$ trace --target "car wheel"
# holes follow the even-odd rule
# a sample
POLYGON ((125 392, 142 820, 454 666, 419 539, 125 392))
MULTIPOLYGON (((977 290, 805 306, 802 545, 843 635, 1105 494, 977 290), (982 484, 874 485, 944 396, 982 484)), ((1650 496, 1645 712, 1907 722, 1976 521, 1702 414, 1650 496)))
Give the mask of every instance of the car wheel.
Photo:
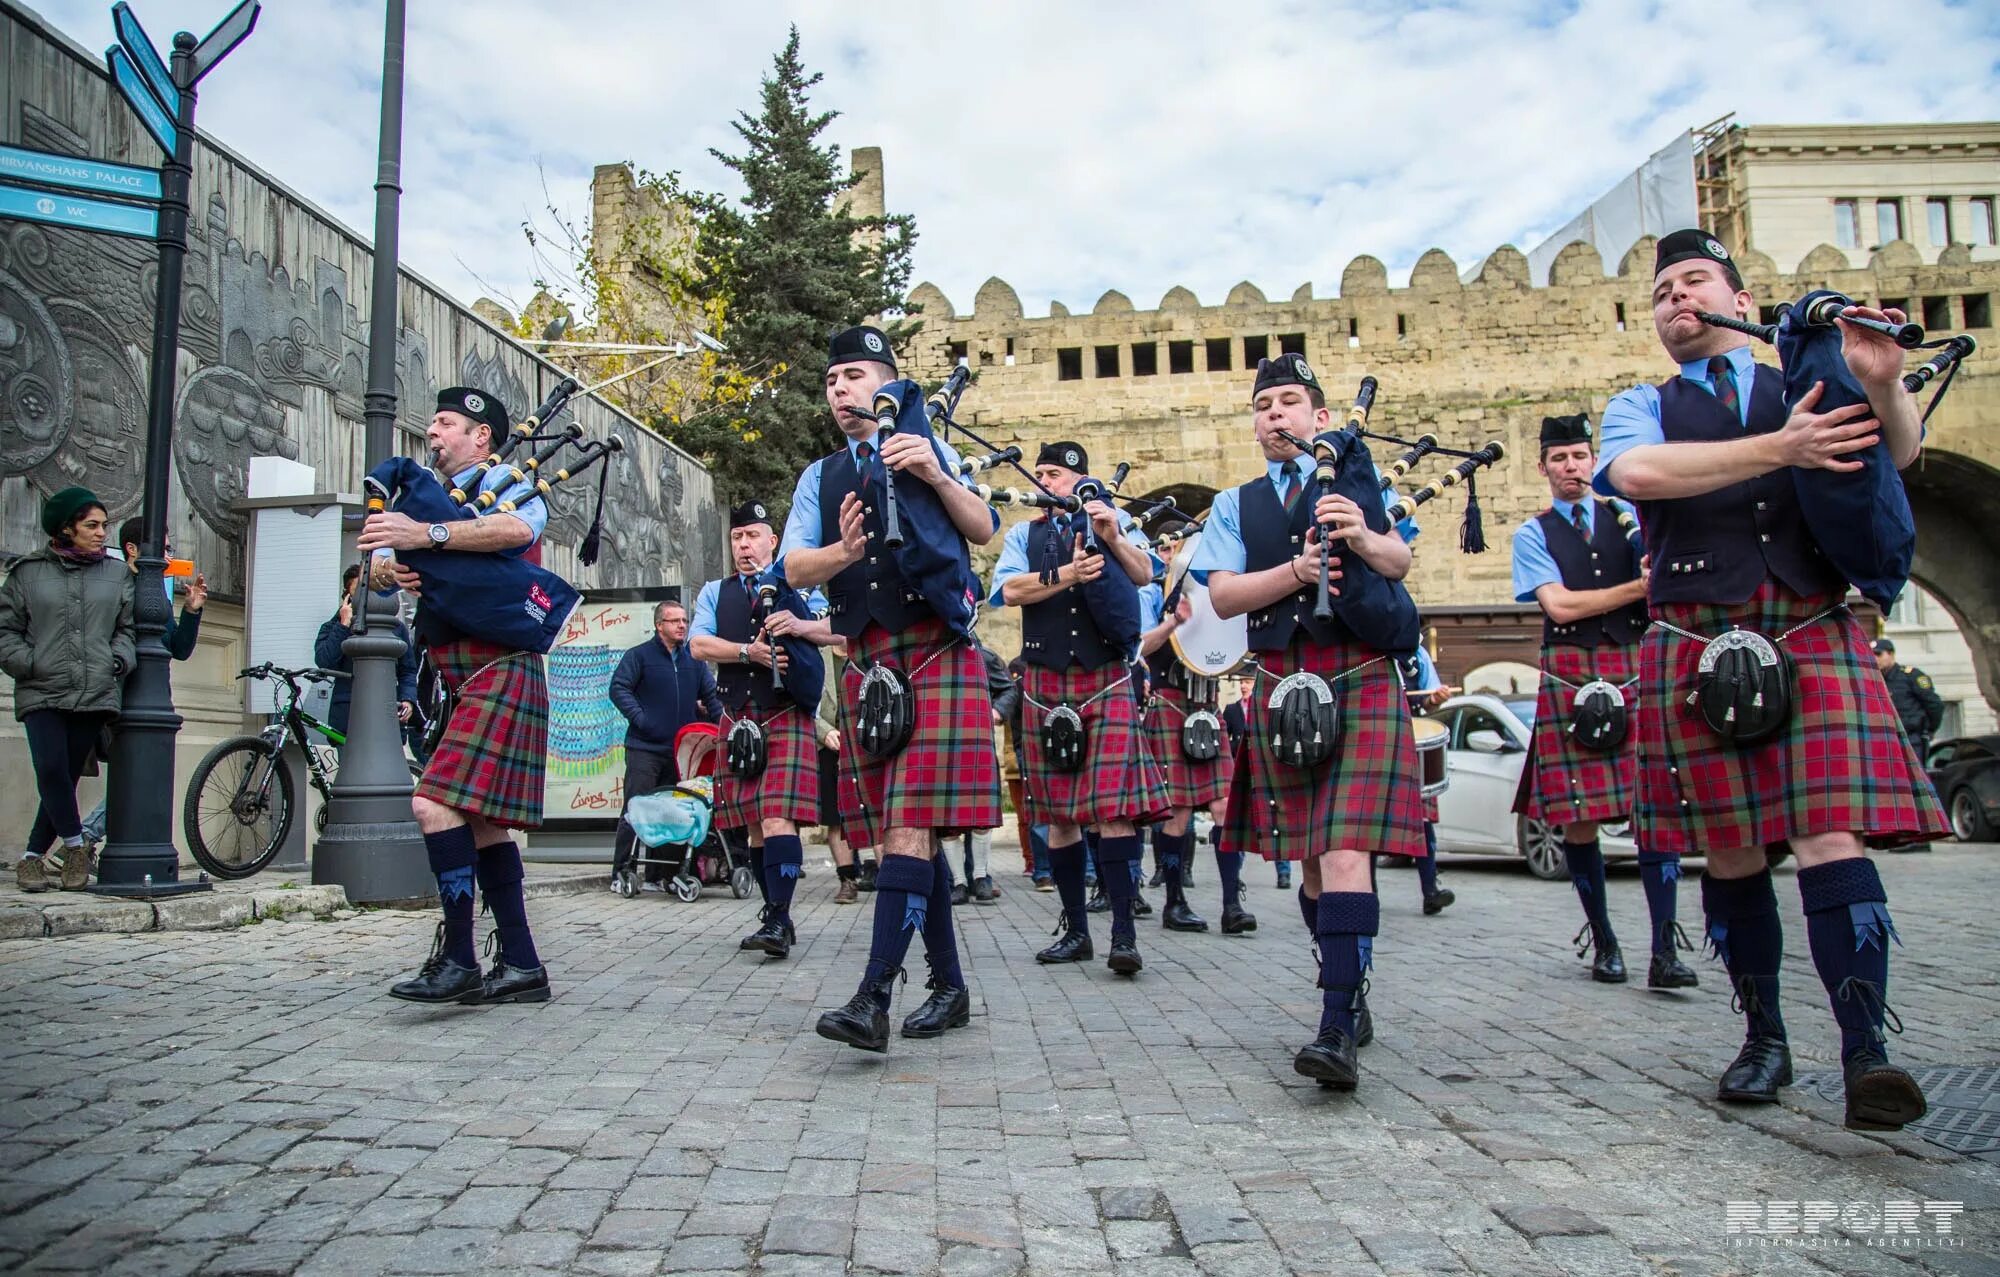
POLYGON ((1523 815, 1517 818, 1517 849, 1535 877, 1545 880, 1560 880, 1568 877, 1568 867, 1560 843, 1560 826, 1553 826, 1540 819, 1523 815))
POLYGON ((1982 811, 1978 797, 1969 786, 1961 786, 1952 795, 1949 806, 1949 819, 1953 833, 1958 840, 1964 842, 1977 842, 1992 841, 1995 831, 1982 811))

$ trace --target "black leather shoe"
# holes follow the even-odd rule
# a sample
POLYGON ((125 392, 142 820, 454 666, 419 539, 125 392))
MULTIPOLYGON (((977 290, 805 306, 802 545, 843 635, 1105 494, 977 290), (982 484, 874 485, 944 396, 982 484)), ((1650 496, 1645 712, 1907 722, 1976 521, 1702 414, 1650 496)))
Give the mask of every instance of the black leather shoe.
POLYGON ((1094 957, 1094 949, 1088 931, 1081 927, 1062 929, 1056 942, 1036 955, 1036 961, 1046 964, 1057 964, 1087 961, 1094 957))
POLYGON ((1622 953, 1617 946, 1597 948, 1591 967, 1591 976, 1594 981, 1608 983, 1625 983, 1629 977, 1622 958, 1622 953))
POLYGON ((1221 931, 1225 934, 1247 934, 1257 931, 1257 917, 1240 906, 1224 908, 1220 923, 1221 931))
POLYGON ((886 1053, 889 1034, 888 1015, 873 992, 864 990, 857 993, 841 1008, 822 1014, 816 1025, 818 1035, 859 1049, 881 1053, 886 1053))
POLYGON ((1717 1095, 1720 1100, 1745 1103, 1776 1103, 1778 1087, 1790 1085, 1793 1080, 1792 1062, 1787 1040, 1766 1033, 1748 1037, 1740 1053, 1719 1080, 1717 1095))
POLYGON ((1184 901, 1173 901, 1166 904, 1162 912, 1162 921, 1164 929, 1187 932, 1204 932, 1208 930, 1208 923, 1194 912, 1184 901))
POLYGON ((392 997, 415 1002, 435 1004, 456 1003, 472 995, 470 1000, 477 1001, 482 990, 483 976, 477 965, 463 965, 444 955, 444 925, 438 924, 432 950, 415 976, 392 986, 389 992, 392 997))
POLYGON ((948 1030, 969 1025, 970 1013, 969 991, 964 988, 940 987, 934 983, 930 987, 934 990, 926 1002, 906 1018, 901 1029, 902 1036, 909 1038, 928 1038, 940 1036, 948 1030))
POLYGON ((497 961, 485 975, 477 1002, 481 1005, 518 1002, 547 1002, 551 996, 550 984, 545 966, 522 968, 510 966, 501 961, 497 961))
POLYGON ((1441 912, 1455 902, 1455 892, 1447 888, 1442 888, 1423 897, 1423 914, 1434 915, 1441 912))
POLYGON ((1143 918, 1152 916, 1154 909, 1142 894, 1135 894, 1132 901, 1132 913, 1135 918, 1143 918))
POLYGON ((1673 989, 1699 987, 1698 975, 1674 954, 1654 953, 1651 958, 1647 983, 1650 989, 1673 989))
POLYGON ((1892 1064, 1879 1051, 1869 1050, 1858 1053, 1843 1064, 1846 1088, 1845 1126, 1849 1129, 1877 1131, 1898 1129, 1923 1117, 1927 1111, 1927 1102, 1920 1086, 1910 1073, 1892 1064))
POLYGON ((1165 872, 1156 861, 1155 868, 1147 885, 1148 887, 1157 889, 1163 886, 1165 882, 1165 872))
POLYGON ((1085 907, 1087 912, 1100 913, 1110 911, 1110 899, 1099 889, 1093 891, 1085 907))
POLYGON ((1315 1079, 1322 1085, 1338 1091, 1354 1091, 1358 1084, 1358 1062, 1355 1042, 1337 1027, 1330 1026, 1311 1043, 1296 1054, 1293 1067, 1298 1074, 1315 1079))
POLYGON ((765 953, 768 958, 787 959, 791 948, 796 942, 795 931, 791 924, 778 922, 775 918, 767 920, 762 927, 743 941, 743 949, 765 953))
POLYGON ((874 892, 877 888, 878 865, 876 861, 869 860, 860 862, 857 889, 861 892, 874 892))
POLYGON ((1135 975, 1143 969, 1143 961, 1134 940, 1114 938, 1107 959, 1107 966, 1114 973, 1127 976, 1135 975))
POLYGON ((949 897, 953 906, 962 906, 968 903, 969 895, 967 887, 961 883, 954 883, 949 897))
POLYGON ((1355 1044, 1357 1048, 1369 1045, 1374 1039, 1374 1031, 1371 1012, 1363 999, 1356 1011, 1356 1029, 1355 1044))
POLYGON ((983 905, 995 905, 998 892, 991 878, 987 876, 981 876, 972 885, 972 899, 975 903, 983 905))

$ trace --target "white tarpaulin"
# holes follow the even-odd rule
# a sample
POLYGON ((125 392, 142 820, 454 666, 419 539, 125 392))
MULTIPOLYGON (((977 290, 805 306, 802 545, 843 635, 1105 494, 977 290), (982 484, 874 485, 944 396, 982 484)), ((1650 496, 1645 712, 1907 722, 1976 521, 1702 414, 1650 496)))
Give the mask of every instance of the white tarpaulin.
POLYGON ((1691 131, 1683 133, 1528 254, 1531 281, 1538 286, 1547 285, 1552 262, 1567 244, 1579 240, 1596 246, 1607 274, 1614 274, 1625 253, 1643 235, 1657 236, 1699 224, 1694 173, 1694 139, 1691 131))

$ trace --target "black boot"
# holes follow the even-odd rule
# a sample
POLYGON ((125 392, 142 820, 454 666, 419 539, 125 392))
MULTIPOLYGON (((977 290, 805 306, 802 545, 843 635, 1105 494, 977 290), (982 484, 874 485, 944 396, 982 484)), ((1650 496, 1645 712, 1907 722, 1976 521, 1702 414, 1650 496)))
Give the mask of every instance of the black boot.
POLYGON ((778 959, 787 959, 791 948, 796 942, 796 934, 790 921, 781 921, 775 910, 767 908, 764 914, 763 925, 755 932, 744 938, 740 946, 746 950, 762 952, 768 957, 778 959))
POLYGON ((1110 908, 1110 902, 1108 896, 1104 893, 1101 884, 1094 888, 1086 904, 1086 912, 1097 913, 1109 912, 1110 908))
POLYGON ((1156 852, 1155 861, 1155 869, 1146 886, 1152 888, 1158 888, 1164 886, 1166 879, 1166 875, 1156 852))
POLYGON ((1781 1027, 1765 1014, 1752 977, 1745 976, 1739 981, 1732 1007, 1745 1013, 1750 1026, 1744 1045, 1719 1082, 1717 1095, 1720 1100, 1747 1103, 1776 1103, 1779 1087, 1793 1084, 1793 1068, 1788 1043, 1781 1027))
POLYGON ((1051 946, 1037 953, 1036 961, 1046 964, 1057 964, 1087 961, 1094 957, 1094 950, 1087 927, 1080 918, 1073 921, 1066 917, 1059 921, 1055 933, 1058 938, 1051 946))
POLYGON ((862 988, 842 1007, 822 1014, 816 1025, 818 1035, 859 1049, 886 1054, 889 1032, 888 1016, 885 1004, 894 980, 893 973, 885 983, 886 987, 876 989, 862 988))
POLYGON ((1358 1084, 1358 1063, 1356 1042, 1337 1026, 1329 1026, 1310 1044, 1299 1051, 1294 1058, 1294 1070, 1300 1075, 1316 1079, 1322 1085, 1337 1091, 1354 1091, 1358 1084))
POLYGON ((1423 897, 1423 914, 1434 915, 1441 912, 1455 902, 1455 893, 1449 888, 1441 888, 1423 897))
POLYGON ((1676 922, 1670 919, 1662 922, 1661 931, 1651 958, 1647 984, 1650 989, 1674 989, 1699 987, 1698 975, 1677 957, 1677 949, 1692 948, 1676 922))
POLYGON ((1600 939, 1594 923, 1586 922, 1572 942, 1577 946, 1577 956, 1582 957, 1586 951, 1594 951, 1590 975, 1594 981, 1608 983, 1625 983, 1628 978, 1621 951, 1615 942, 1607 944, 1600 939))
POLYGON ((1877 1131, 1898 1129, 1923 1117, 1927 1111, 1927 1101, 1917 1080, 1906 1071, 1888 1062, 1885 1052, 1873 1047, 1857 1052, 1843 1063, 1846 1091, 1844 1124, 1848 1129, 1877 1131))
POLYGON ((1239 906, 1225 906, 1220 923, 1221 931, 1225 934, 1247 934, 1257 931, 1257 920, 1255 915, 1239 906))
POLYGON ((415 1002, 437 1004, 462 1002, 475 1003, 482 1000, 483 978, 477 965, 465 966, 444 955, 445 927, 441 922, 437 927, 432 951, 415 976, 392 986, 389 992, 392 997, 415 1002))
POLYGON ((1135 891, 1132 901, 1132 913, 1135 918, 1151 917, 1154 911, 1152 907, 1143 894, 1135 891))
POLYGON ((546 966, 518 967, 508 964, 503 951, 496 956, 499 933, 497 929, 488 933, 485 953, 493 962, 484 974, 479 998, 464 998, 465 1003, 492 1004, 519 1002, 546 1002, 552 997, 546 966))
POLYGON ((1184 899, 1169 899, 1162 912, 1163 928, 1170 930, 1188 932, 1206 932, 1209 928, 1207 922, 1194 912, 1184 899))
POLYGON ((933 991, 930 997, 903 1021, 901 1032, 906 1038, 928 1038, 940 1036, 948 1030, 969 1025, 970 1013, 969 991, 965 988, 940 985, 934 977, 929 986, 933 991))
POLYGON ((879 867, 876 860, 864 860, 859 863, 857 890, 861 892, 873 892, 877 889, 876 882, 879 867))
POLYGON ((1366 1001, 1367 986, 1365 982, 1356 991, 1353 1006, 1356 1018, 1355 1044, 1357 1048, 1369 1045, 1374 1039, 1374 1031, 1371 1012, 1366 1001))
POLYGON ((1134 938, 1123 938, 1113 935, 1107 961, 1108 969, 1117 974, 1128 976, 1137 975, 1143 968, 1143 962, 1134 938))

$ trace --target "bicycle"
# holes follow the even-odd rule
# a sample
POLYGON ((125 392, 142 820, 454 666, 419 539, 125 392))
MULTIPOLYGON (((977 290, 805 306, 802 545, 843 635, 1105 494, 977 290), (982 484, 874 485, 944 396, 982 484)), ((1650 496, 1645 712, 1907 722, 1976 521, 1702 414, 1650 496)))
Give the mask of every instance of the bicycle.
MULTIPOLYGON (((295 817, 294 781, 282 759, 286 745, 297 742, 304 756, 310 782, 322 800, 316 819, 318 830, 324 831, 339 747, 345 743, 345 735, 302 709, 302 682, 325 683, 350 675, 316 668, 287 669, 268 663, 239 671, 238 679, 273 679, 283 682, 277 720, 256 734, 230 738, 211 748, 194 769, 183 801, 183 828, 191 853, 205 871, 227 881, 249 877, 265 868, 281 850, 295 817)), ((412 776, 421 775, 421 768, 411 761, 412 776)))

